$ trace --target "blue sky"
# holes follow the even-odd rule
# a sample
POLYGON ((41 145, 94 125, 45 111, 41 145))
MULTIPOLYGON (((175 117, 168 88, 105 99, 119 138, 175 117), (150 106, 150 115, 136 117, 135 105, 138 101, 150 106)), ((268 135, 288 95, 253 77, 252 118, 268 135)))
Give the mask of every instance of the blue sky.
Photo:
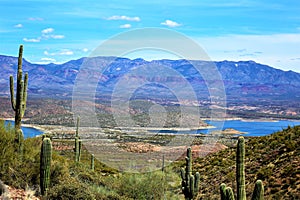
MULTIPOLYGON (((1 40, 0 47, 0 54, 16 56, 19 44, 24 44, 24 58, 35 63, 59 63, 89 55, 98 46, 115 35, 130 30, 149 27, 166 28, 182 33, 197 42, 207 53, 211 59, 216 61, 225 60, 252 60, 278 68, 300 72, 300 1, 296 0, 279 1, 275 0, 220 0, 216 1, 212 0, 178 1, 171 0, 133 1, 105 0, 100 1, 58 0, 0 0, 0 36, 1 40)), ((150 52, 144 51, 139 54, 127 55, 131 58, 140 57, 147 59, 173 58, 172 56, 158 52, 150 52)))

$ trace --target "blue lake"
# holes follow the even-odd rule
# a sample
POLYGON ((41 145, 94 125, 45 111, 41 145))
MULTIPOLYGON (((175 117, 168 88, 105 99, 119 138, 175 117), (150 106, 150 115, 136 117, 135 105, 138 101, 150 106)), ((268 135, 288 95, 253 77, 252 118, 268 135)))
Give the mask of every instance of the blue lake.
MULTIPOLYGON (((35 128, 29 127, 23 127, 20 129, 22 129, 24 136, 24 138, 32 138, 37 136, 43 134, 43 131, 40 130, 35 128)), ((14 121, 6 120, 5 122, 6 126, 8 123, 11 123, 12 126, 14 126, 14 121)))
POLYGON ((193 131, 160 131, 160 133, 181 133, 179 134, 186 133, 192 134, 203 133, 207 133, 211 131, 219 130, 223 130, 228 128, 232 128, 236 130, 241 132, 245 132, 244 136, 263 136, 271 134, 275 132, 280 131, 288 127, 289 126, 294 127, 292 126, 300 125, 300 121, 285 120, 275 121, 251 121, 237 120, 215 121, 211 121, 207 120, 209 121, 204 121, 210 125, 214 126, 217 128, 208 129, 204 129, 193 131))
MULTIPOLYGON (((245 136, 262 136, 271 134, 275 132, 280 131, 288 127, 289 126, 294 127, 292 126, 300 125, 300 121, 283 120, 277 121, 253 121, 233 120, 227 120, 229 121, 224 121, 223 127, 218 121, 207 121, 208 124, 218 127, 218 126, 222 127, 222 130, 229 128, 232 128, 239 131, 247 133, 245 136)), ((215 129, 209 129, 212 130, 217 130, 215 129)), ((201 130, 198 131, 201 132, 201 130)))
MULTIPOLYGON (((209 129, 205 129, 194 131, 179 131, 176 133, 207 133, 210 131, 219 130, 223 130, 228 128, 232 128, 239 131, 247 133, 244 135, 247 136, 262 136, 271 134, 275 132, 280 131, 288 127, 289 126, 293 126, 300 125, 300 121, 285 120, 275 121, 253 121, 233 120, 228 120, 223 122, 217 121, 206 121, 207 123, 216 127, 218 128, 209 129)), ((25 138, 32 137, 43 134, 43 132, 42 131, 35 128, 29 127, 22 127, 23 132, 25 138)), ((175 133, 177 132, 171 131, 160 131, 160 133, 175 133)), ((6 121, 6 125, 9 122, 13 125, 15 125, 13 121, 6 121)))

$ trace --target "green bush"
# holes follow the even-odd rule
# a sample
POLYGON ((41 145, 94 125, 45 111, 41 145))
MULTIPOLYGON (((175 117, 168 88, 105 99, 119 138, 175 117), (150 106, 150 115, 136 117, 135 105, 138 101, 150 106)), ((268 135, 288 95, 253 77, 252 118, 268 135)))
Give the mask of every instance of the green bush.
POLYGON ((145 199, 165 199, 163 198, 170 199, 178 199, 177 195, 174 191, 180 188, 180 177, 176 174, 172 172, 168 172, 164 173, 160 171, 154 171, 156 172, 151 172, 143 174, 127 174, 119 175, 117 178, 109 177, 112 181, 106 180, 106 183, 112 182, 108 186, 117 192, 121 196, 129 197, 129 198, 142 200, 145 199))
POLYGON ((47 199, 64 200, 68 199, 77 200, 94 200, 95 196, 88 186, 72 178, 66 178, 66 179, 62 181, 58 184, 50 188, 47 194, 47 199))

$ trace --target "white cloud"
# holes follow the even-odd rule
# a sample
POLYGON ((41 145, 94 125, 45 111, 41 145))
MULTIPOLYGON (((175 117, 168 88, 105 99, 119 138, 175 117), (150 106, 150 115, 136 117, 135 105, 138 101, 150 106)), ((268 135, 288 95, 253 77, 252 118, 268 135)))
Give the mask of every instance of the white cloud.
POLYGON ((28 19, 28 20, 33 21, 43 21, 45 19, 38 17, 31 17, 29 18, 28 19))
POLYGON ((54 32, 54 29, 52 28, 47 28, 41 31, 43 34, 48 34, 54 32))
POLYGON ((124 25, 120 25, 120 28, 131 28, 131 24, 122 24, 124 25))
POLYGON ((51 53, 46 50, 44 51, 44 55, 49 56, 65 55, 73 55, 74 53, 74 52, 68 49, 62 49, 62 50, 55 52, 53 52, 51 53))
POLYGON ((49 35, 50 38, 55 39, 62 39, 66 37, 63 35, 49 35))
POLYGON ((115 15, 114 16, 108 17, 107 20, 119 20, 134 21, 140 21, 142 20, 138 17, 132 17, 126 16, 122 15, 124 16, 115 15))
POLYGON ((18 28, 22 28, 24 26, 21 24, 17 24, 13 27, 18 28))
POLYGON ((40 36, 39 38, 33 38, 29 39, 27 38, 23 38, 23 41, 28 42, 32 42, 36 43, 41 41, 41 40, 40 36))
POLYGON ((162 22, 161 25, 164 25, 170 27, 177 27, 182 25, 174 21, 169 20, 165 20, 165 22, 162 22))
POLYGON ((55 62, 57 61, 53 58, 41 58, 41 61, 50 62, 55 62))
POLYGON ((83 48, 82 51, 84 52, 88 52, 89 51, 88 48, 83 48))
POLYGON ((61 50, 58 54, 61 55, 73 55, 74 54, 73 51, 66 49, 61 50))

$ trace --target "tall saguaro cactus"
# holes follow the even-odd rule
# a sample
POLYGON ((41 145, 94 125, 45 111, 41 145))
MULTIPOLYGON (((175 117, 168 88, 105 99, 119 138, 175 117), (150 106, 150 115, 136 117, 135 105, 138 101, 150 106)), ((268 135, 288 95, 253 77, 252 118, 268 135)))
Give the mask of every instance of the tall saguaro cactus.
POLYGON ((14 96, 14 80, 12 74, 10 77, 10 88, 11 100, 12 108, 15 112, 15 124, 16 142, 18 143, 19 147, 19 151, 21 151, 22 146, 23 134, 21 128, 21 122, 25 112, 26 108, 27 95, 28 77, 28 73, 26 73, 23 81, 22 60, 23 51, 23 47, 21 44, 19 49, 18 66, 17 76, 16 95, 16 99, 14 96))
POLYGON ((90 167, 93 172, 95 167, 94 164, 94 154, 91 154, 91 160, 90 167))
POLYGON ((50 171, 52 156, 52 144, 50 138, 45 137, 43 140, 41 149, 40 160, 40 183, 41 193, 42 195, 46 195, 50 182, 50 171))
POLYGON ((195 175, 196 176, 192 175, 192 154, 190 146, 187 150, 187 157, 185 158, 186 162, 186 165, 184 170, 182 167, 181 171, 182 185, 182 191, 184 195, 186 200, 191 200, 196 197, 199 191, 199 186, 200 176, 199 172, 196 172, 195 175))
POLYGON ((76 129, 75 138, 75 149, 74 147, 75 155, 75 162, 79 162, 80 160, 81 155, 81 151, 82 143, 79 137, 79 116, 77 119, 76 129))
POLYGON ((236 173, 237 191, 237 200, 246 200, 245 180, 245 168, 244 164, 245 154, 245 142, 244 137, 239 137, 238 140, 236 156, 236 173))
MULTIPOLYGON (((237 200, 246 200, 245 181, 245 167, 244 163, 245 157, 245 142, 244 137, 240 136, 238 139, 237 149, 236 154, 236 172, 237 192, 237 200)), ((264 191, 263 184, 261 180, 257 180, 255 184, 255 187, 252 196, 252 200, 264 200, 264 191)), ((220 186, 221 200, 234 200, 234 196, 231 188, 226 186, 223 182, 220 186)))

